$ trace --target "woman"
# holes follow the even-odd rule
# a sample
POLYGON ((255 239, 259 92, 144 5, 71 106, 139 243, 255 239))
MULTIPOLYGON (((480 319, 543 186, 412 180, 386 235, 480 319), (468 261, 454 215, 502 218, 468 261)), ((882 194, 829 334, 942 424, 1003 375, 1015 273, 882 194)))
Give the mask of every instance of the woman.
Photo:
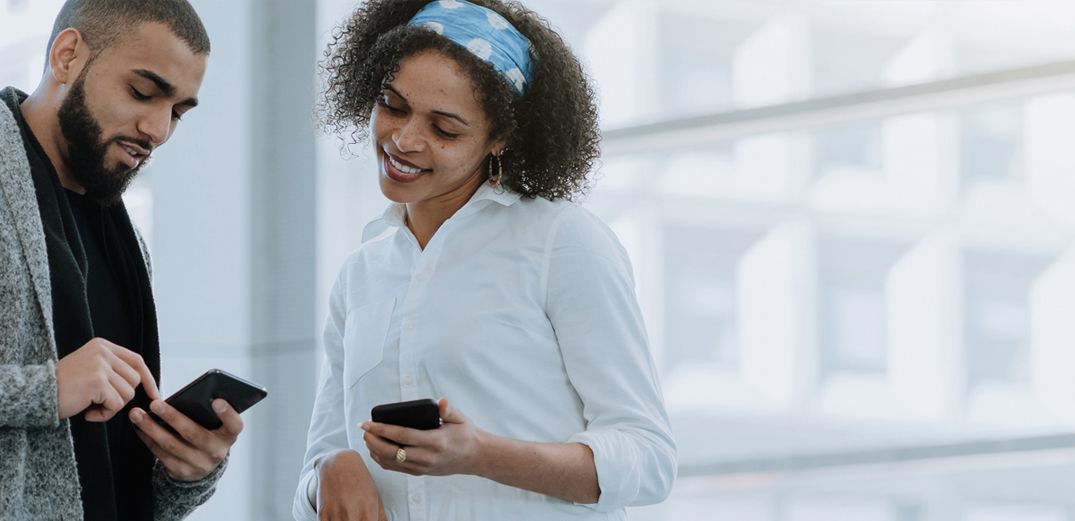
POLYGON ((582 194, 599 149, 595 103, 578 61, 546 22, 517 4, 490 0, 403 1, 375 0, 362 5, 340 29, 326 53, 327 94, 324 105, 328 128, 371 139, 379 162, 380 189, 394 203, 364 231, 364 245, 347 260, 333 288, 324 339, 326 357, 293 510, 296 519, 378 520, 626 519, 626 506, 659 502, 668 495, 675 473, 675 448, 650 355, 626 253, 606 225, 570 201, 582 194), (425 432, 367 421, 374 405, 438 396, 442 427, 425 432))

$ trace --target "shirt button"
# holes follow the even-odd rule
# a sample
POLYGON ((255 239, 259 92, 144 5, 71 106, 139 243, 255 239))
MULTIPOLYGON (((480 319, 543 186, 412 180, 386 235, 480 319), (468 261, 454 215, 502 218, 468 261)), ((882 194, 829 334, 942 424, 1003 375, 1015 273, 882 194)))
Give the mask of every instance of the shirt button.
POLYGON ((408 333, 412 333, 415 329, 415 325, 413 321, 407 321, 404 326, 404 331, 408 333))
POLYGON ((414 379, 413 377, 408 375, 409 376, 404 377, 403 382, 404 386, 410 386, 414 385, 414 379))
POLYGON ((422 496, 418 494, 413 494, 410 496, 410 500, 412 504, 418 505, 422 503, 422 496))

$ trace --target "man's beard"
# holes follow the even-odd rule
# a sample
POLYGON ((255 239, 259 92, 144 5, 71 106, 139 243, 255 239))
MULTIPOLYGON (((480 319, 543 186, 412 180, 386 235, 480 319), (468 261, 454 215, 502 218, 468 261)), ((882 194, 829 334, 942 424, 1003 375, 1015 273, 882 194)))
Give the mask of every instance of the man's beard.
POLYGON ((122 140, 135 144, 146 150, 152 149, 149 143, 143 140, 117 136, 106 141, 102 140, 102 130, 98 122, 89 111, 85 101, 84 83, 88 67, 74 83, 68 95, 59 108, 58 115, 61 132, 67 142, 67 156, 66 161, 69 172, 75 182, 85 189, 85 194, 103 206, 111 206, 119 202, 123 193, 141 168, 148 162, 148 157, 132 170, 122 163, 112 168, 105 167, 105 157, 110 145, 122 140))

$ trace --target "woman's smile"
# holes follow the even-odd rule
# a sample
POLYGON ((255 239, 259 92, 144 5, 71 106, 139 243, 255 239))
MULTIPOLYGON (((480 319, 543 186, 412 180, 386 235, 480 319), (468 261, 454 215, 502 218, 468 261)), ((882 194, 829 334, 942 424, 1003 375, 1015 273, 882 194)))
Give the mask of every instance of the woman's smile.
POLYGON ((388 153, 388 151, 383 153, 382 167, 386 175, 394 181, 401 183, 410 183, 415 181, 432 170, 420 168, 414 165, 388 153))

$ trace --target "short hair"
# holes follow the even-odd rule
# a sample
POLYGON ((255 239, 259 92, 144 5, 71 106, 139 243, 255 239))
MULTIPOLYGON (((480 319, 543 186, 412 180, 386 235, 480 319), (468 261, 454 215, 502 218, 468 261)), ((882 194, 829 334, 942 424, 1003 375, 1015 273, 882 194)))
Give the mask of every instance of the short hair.
POLYGON ((210 53, 210 40, 201 19, 187 0, 66 0, 58 13, 48 45, 48 53, 61 32, 71 27, 79 31, 95 55, 108 48, 142 24, 152 22, 164 24, 177 36, 186 43, 195 54, 206 55, 210 53))
POLYGON ((590 176, 598 161, 600 136, 595 92, 578 59, 548 21, 513 0, 468 0, 499 13, 530 41, 532 77, 521 97, 494 68, 463 47, 430 30, 408 25, 409 20, 431 0, 367 0, 334 31, 320 67, 325 84, 323 97, 319 104, 323 128, 331 132, 350 135, 355 143, 369 137, 372 109, 385 84, 392 81, 402 60, 423 51, 437 51, 458 63, 477 88, 475 93, 492 125, 490 137, 506 139, 507 147, 502 153, 503 184, 527 198, 565 199, 574 200, 584 196, 590 187, 590 176))

